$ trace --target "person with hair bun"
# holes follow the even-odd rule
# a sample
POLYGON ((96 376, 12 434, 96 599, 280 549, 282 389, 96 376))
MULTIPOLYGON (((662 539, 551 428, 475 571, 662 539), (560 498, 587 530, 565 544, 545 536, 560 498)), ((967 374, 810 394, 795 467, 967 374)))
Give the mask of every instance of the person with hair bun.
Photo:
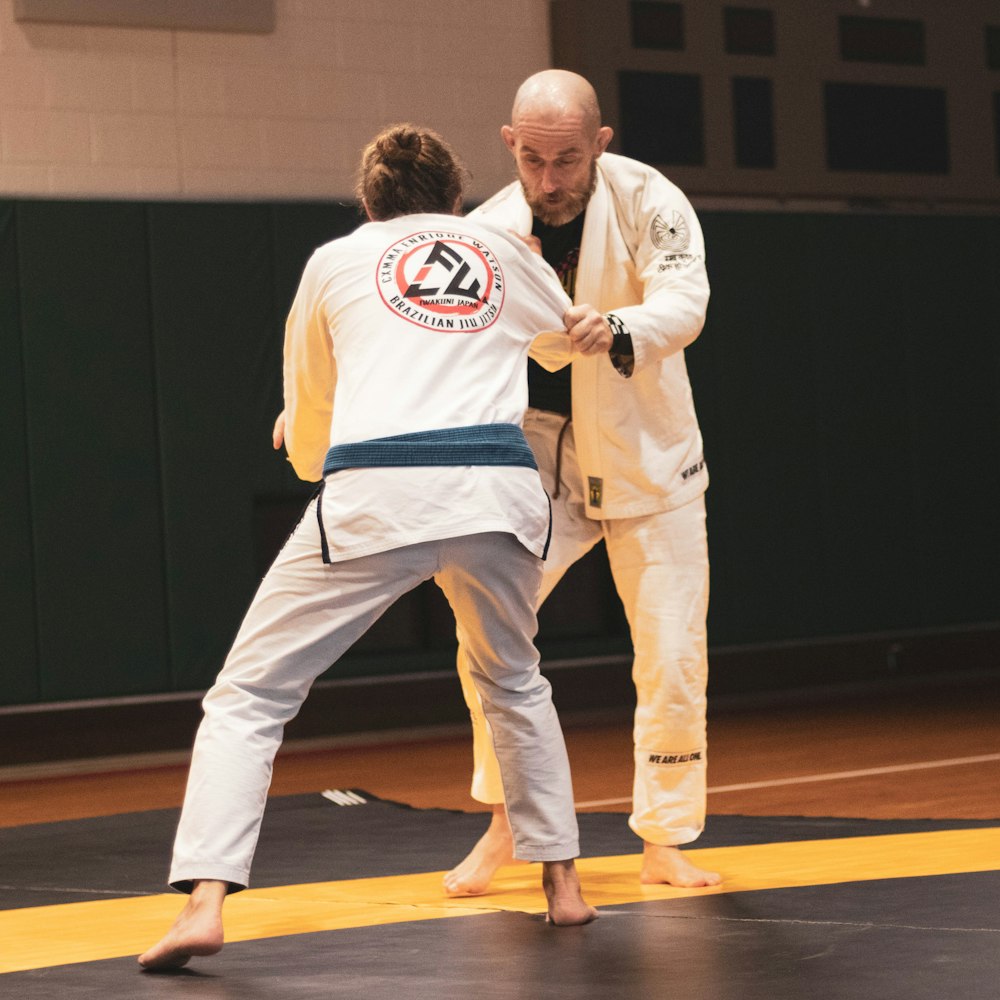
POLYGON ((490 721, 517 858, 541 862, 549 921, 555 925, 585 924, 597 915, 582 896, 573 859, 580 853, 568 761, 548 682, 538 671, 535 606, 550 527, 549 503, 520 426, 527 403, 527 356, 554 370, 596 347, 587 335, 567 336, 563 316, 571 305, 553 270, 519 238, 483 221, 459 218, 465 171, 447 142, 430 130, 403 123, 380 132, 363 153, 357 190, 370 222, 317 250, 307 263, 287 321, 284 354, 284 439, 290 462, 300 478, 320 483, 316 495, 261 583, 218 678, 205 698, 168 882, 191 897, 164 938, 138 958, 145 970, 171 969, 222 949, 224 897, 247 887, 275 753, 314 680, 341 656, 398 597, 433 577, 452 605, 473 680, 490 721))

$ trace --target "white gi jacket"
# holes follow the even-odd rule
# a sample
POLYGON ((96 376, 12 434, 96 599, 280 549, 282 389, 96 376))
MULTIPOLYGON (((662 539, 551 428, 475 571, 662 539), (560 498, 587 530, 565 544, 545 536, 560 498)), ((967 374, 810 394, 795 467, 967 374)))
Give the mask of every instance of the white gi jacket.
MULTIPOLYGON (((562 318, 570 303, 553 271, 518 238, 487 223, 447 215, 423 214, 364 224, 353 233, 319 248, 308 261, 287 321, 284 353, 285 445, 294 469, 303 480, 321 480, 324 458, 330 446, 417 432, 491 424, 521 424, 527 404, 527 352, 551 371, 570 361, 570 345, 562 318)), ((321 508, 332 562, 417 543, 489 531, 511 532, 536 556, 543 553, 549 532, 549 506, 536 471, 526 467, 471 466, 352 467, 327 476, 321 508)))
MULTIPOLYGON (((597 160, 597 186, 587 206, 575 292, 576 303, 589 303, 602 312, 616 314, 631 334, 636 363, 631 378, 623 378, 606 355, 573 358, 572 371, 572 415, 579 462, 588 498, 587 515, 597 519, 636 517, 678 508, 704 492, 709 482, 683 349, 695 340, 703 327, 709 294, 703 237, 696 215, 684 194, 661 174, 644 164, 607 152, 597 160)), ((532 214, 516 181, 488 200, 471 214, 526 235, 531 232, 532 214)))

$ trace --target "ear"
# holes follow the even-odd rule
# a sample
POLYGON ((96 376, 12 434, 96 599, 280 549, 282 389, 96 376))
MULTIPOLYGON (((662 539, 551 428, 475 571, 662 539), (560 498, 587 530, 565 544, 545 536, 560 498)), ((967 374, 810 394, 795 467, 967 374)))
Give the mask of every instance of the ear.
POLYGON ((377 221, 373 216, 369 207, 366 199, 362 196, 362 205, 364 209, 366 215, 369 221, 377 221))
POLYGON ((501 126, 501 136, 505 144, 512 153, 514 153, 515 145, 515 136, 513 128, 507 125, 501 126))
POLYGON ((613 137, 613 129, 608 126, 603 126, 598 130, 597 137, 597 150, 599 155, 605 152, 613 137))

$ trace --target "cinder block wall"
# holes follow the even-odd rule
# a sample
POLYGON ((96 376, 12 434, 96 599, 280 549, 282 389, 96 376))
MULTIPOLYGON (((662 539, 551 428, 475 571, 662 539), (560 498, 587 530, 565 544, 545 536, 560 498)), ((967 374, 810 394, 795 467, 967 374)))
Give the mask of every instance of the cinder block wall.
POLYGON ((10 196, 157 197, 190 199, 325 198, 350 196, 359 150, 381 124, 412 119, 440 130, 463 154, 473 175, 470 197, 481 200, 512 177, 498 135, 517 85, 527 74, 550 64, 548 5, 544 0, 427 0, 418 4, 379 0, 276 0, 276 27, 272 34, 252 34, 36 24, 15 21, 13 0, 0 0, 0 193, 10 196))

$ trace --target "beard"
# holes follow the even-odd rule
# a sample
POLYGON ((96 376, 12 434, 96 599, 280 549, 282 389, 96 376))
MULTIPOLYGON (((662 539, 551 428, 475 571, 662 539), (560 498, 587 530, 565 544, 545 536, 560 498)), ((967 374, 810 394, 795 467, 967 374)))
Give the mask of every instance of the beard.
POLYGON ((596 157, 591 162, 589 176, 585 185, 564 189, 554 197, 528 188, 523 179, 519 178, 524 196, 535 217, 548 226, 555 227, 562 226, 576 218, 586 207, 596 187, 597 180, 596 157))

